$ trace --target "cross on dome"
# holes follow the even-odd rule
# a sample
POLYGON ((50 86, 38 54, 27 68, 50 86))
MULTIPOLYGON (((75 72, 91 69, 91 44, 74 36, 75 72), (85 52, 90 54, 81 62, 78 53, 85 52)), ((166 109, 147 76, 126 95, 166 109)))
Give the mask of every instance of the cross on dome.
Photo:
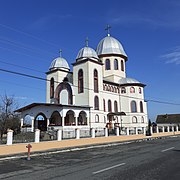
POLYGON ((87 36, 85 42, 86 43, 86 47, 88 47, 88 44, 89 40, 87 36))
POLYGON ((107 32, 107 36, 110 36, 110 31, 111 27, 108 23, 107 26, 105 29, 107 32))
POLYGON ((62 49, 59 50, 60 56, 61 58, 62 56, 62 49))

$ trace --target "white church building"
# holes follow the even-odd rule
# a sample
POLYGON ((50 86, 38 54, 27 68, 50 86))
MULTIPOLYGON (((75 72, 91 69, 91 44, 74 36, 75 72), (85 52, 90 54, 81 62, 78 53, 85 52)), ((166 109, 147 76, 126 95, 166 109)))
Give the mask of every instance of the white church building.
POLYGON ((148 125, 147 103, 144 99, 144 90, 145 84, 126 76, 126 64, 128 57, 121 43, 109 34, 101 40, 97 46, 96 50, 88 46, 88 41, 86 41, 86 46, 80 49, 74 62, 72 63, 73 67, 72 71, 71 71, 67 61, 61 55, 53 60, 47 73, 46 96, 46 103, 33 103, 21 108, 16 111, 21 113, 21 127, 23 128, 28 127, 32 132, 37 128, 45 131, 52 127, 55 129, 91 129, 89 128, 101 129, 108 127, 111 131, 115 128, 120 128, 120 130, 124 130, 128 129, 133 132, 135 128, 139 131, 144 130, 148 125), (27 123, 27 119, 31 119, 31 123, 27 123))

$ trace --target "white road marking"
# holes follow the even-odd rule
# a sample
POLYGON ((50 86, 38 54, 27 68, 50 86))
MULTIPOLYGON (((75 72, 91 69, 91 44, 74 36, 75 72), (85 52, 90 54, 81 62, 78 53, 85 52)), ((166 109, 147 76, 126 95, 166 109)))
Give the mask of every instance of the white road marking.
POLYGON ((170 147, 172 148, 165 149, 160 152, 166 152, 166 151, 174 149, 176 147, 170 147))
POLYGON ((122 164, 118 164, 107 168, 91 173, 93 174, 97 174, 111 169, 121 166, 127 164, 125 163, 120 163, 122 164))

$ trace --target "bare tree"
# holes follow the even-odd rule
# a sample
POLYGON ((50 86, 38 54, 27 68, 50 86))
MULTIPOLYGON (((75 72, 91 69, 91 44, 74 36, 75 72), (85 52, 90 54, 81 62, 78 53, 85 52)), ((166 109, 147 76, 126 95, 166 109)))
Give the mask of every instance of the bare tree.
POLYGON ((14 113, 14 111, 17 107, 17 102, 15 100, 14 96, 7 96, 7 94, 0 96, 0 138, 2 141, 3 134, 7 133, 7 130, 10 129, 15 130, 13 131, 18 132, 20 128, 20 120, 17 114, 14 113))

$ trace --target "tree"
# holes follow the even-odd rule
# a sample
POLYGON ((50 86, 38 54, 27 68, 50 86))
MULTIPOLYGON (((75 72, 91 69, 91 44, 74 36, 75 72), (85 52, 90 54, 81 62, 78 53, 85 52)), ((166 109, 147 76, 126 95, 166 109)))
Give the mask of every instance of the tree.
POLYGON ((19 114, 14 113, 14 111, 17 107, 17 103, 14 98, 13 96, 7 96, 7 94, 0 96, 0 138, 2 142, 2 140, 3 134, 7 133, 7 130, 10 129, 12 129, 16 134, 20 129, 20 119, 18 115, 19 114))

